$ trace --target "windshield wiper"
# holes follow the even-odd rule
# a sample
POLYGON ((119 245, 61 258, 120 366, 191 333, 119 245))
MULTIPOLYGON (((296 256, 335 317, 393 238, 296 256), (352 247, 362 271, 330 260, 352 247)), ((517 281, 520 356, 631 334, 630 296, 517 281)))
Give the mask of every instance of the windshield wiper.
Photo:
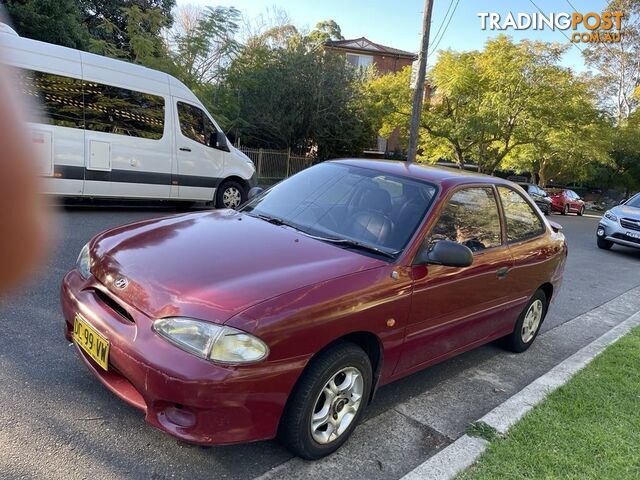
POLYGON ((265 221, 274 225, 281 226, 286 226, 305 233, 304 231, 297 226, 286 221, 280 218, 260 213, 252 212, 244 212, 248 215, 257 218, 259 218, 265 221))
POLYGON ((305 235, 318 240, 323 241, 341 246, 367 251, 390 258, 395 259, 396 255, 401 251, 387 251, 374 246, 359 242, 354 240, 348 239, 330 237, 318 236, 306 233, 305 235))

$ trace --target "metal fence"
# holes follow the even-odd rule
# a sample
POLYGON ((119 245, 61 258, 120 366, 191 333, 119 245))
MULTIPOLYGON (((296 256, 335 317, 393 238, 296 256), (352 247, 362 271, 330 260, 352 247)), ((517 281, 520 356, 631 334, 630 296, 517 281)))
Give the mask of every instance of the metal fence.
POLYGON ((258 182, 262 184, 273 184, 313 165, 313 158, 302 155, 293 154, 290 149, 284 150, 273 150, 269 149, 240 147, 241 151, 251 158, 256 167, 258 182))

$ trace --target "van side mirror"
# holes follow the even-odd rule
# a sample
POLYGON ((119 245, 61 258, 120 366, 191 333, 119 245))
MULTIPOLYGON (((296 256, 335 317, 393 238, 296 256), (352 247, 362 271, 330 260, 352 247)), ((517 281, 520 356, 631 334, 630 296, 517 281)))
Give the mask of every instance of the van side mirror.
POLYGON ((250 200, 261 194, 264 190, 263 188, 259 187, 252 187, 249 191, 247 195, 247 200, 250 200))
POLYGON ((455 267, 467 267, 473 264, 473 253, 469 248, 461 244, 447 240, 440 240, 423 249, 418 255, 414 263, 419 264, 431 264, 455 267))
POLYGON ((208 146, 224 150, 229 151, 225 134, 223 132, 217 131, 216 134, 210 137, 210 143, 213 144, 208 146))

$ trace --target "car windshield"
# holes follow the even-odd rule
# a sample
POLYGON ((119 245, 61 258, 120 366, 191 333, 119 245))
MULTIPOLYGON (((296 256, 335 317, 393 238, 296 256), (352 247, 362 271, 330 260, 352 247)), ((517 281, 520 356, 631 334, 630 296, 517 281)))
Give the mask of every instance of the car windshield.
POLYGON ((386 174, 372 169, 328 162, 307 169, 284 181, 249 202, 241 209, 246 213, 274 223, 287 225, 309 235, 345 248, 353 248, 365 253, 395 256, 403 250, 420 223, 432 202, 437 190, 434 185, 408 178, 386 174))
POLYGON ((626 202, 626 206, 632 207, 635 208, 640 208, 640 194, 638 194, 636 195, 626 202))

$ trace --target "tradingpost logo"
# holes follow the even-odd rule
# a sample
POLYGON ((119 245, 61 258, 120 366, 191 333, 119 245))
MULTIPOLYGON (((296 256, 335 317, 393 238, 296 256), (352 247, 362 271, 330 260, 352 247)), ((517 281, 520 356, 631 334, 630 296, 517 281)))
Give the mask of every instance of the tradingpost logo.
POLYGON ((502 31, 515 30, 550 30, 571 31, 571 35, 566 35, 572 43, 619 43, 621 39, 621 28, 624 12, 605 12, 600 14, 595 12, 583 13, 575 12, 571 13, 563 12, 545 14, 541 12, 529 13, 515 13, 510 12, 506 15, 502 15, 496 12, 480 12, 478 15, 482 30, 502 31))

